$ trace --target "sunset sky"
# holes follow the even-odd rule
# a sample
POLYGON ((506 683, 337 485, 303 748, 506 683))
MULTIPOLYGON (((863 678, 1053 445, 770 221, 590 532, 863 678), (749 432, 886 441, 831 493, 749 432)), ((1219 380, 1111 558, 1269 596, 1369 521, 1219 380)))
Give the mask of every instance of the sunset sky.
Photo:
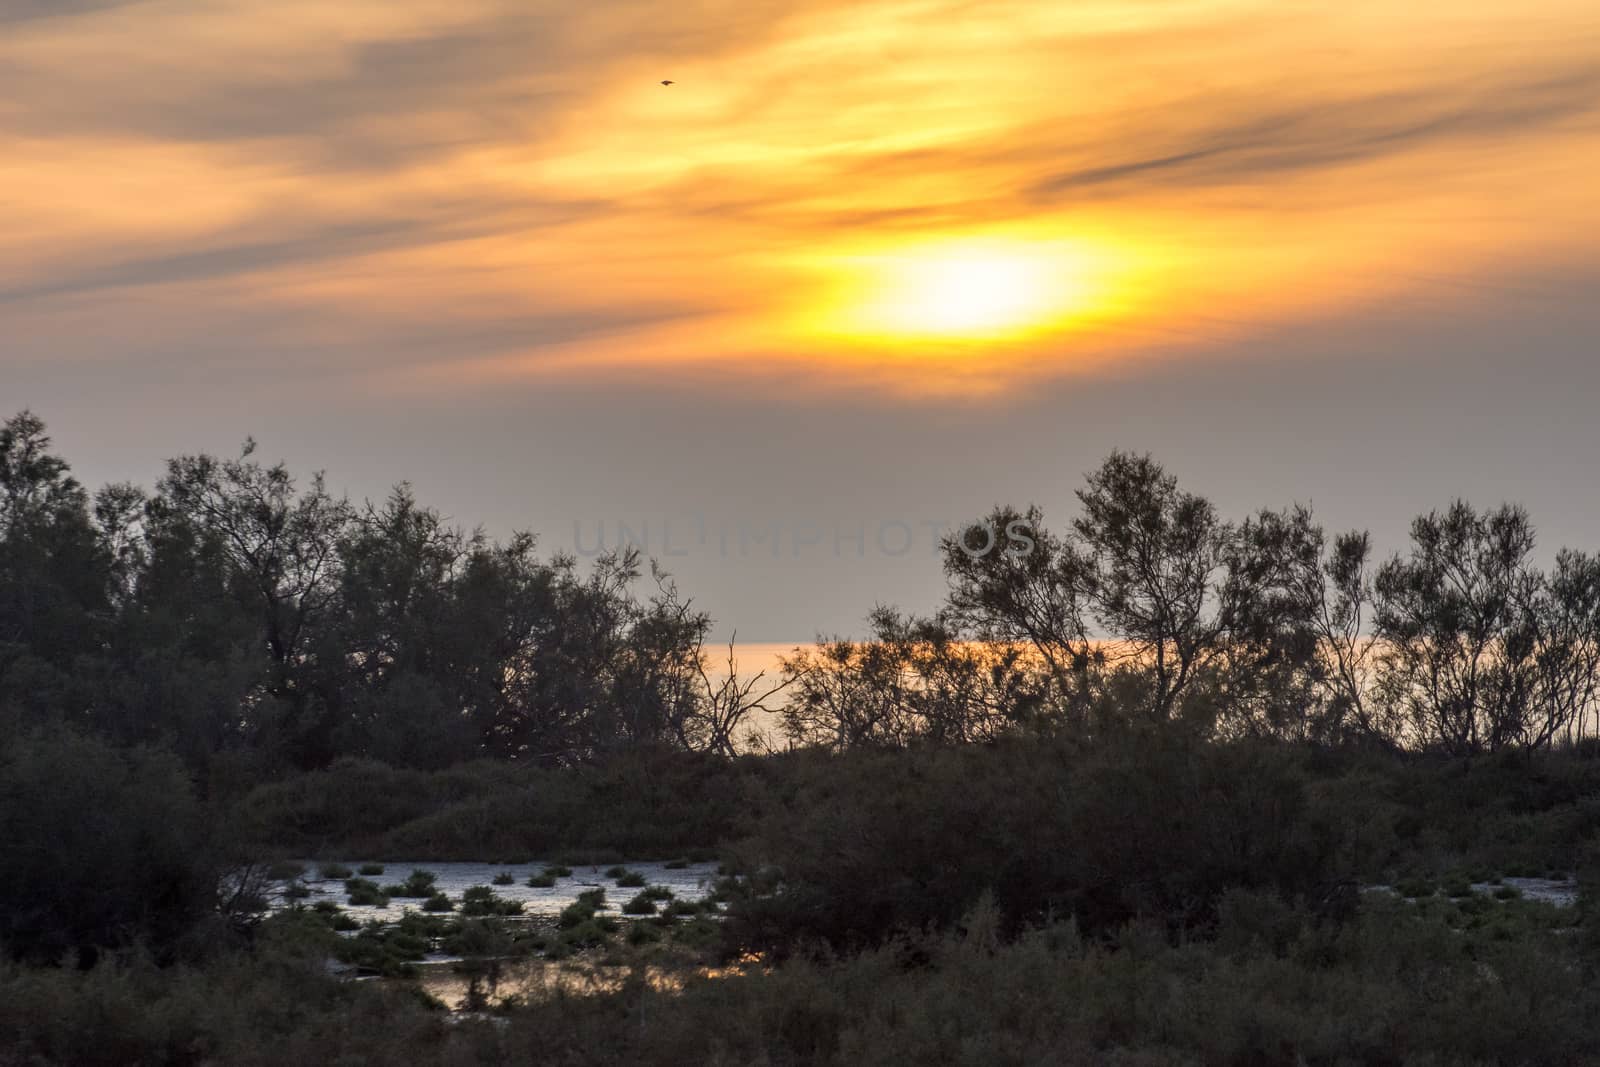
POLYGON ((931 608, 940 590, 933 531, 1002 503, 1037 502, 1063 523, 1082 475, 1114 447, 1148 450, 1231 513, 1308 500, 1331 527, 1368 526, 1392 550, 1411 515, 1459 496, 1529 505, 1547 543, 1600 544, 1600 9, 1590 0, 1306 4, 1208 0, 672 0, 0 0, 0 408, 37 410, 85 481, 154 480, 166 455, 235 449, 244 437, 360 498, 403 478, 461 524, 536 530, 551 550, 590 547, 626 523, 718 620, 718 634, 776 643, 854 629, 875 600, 931 608))

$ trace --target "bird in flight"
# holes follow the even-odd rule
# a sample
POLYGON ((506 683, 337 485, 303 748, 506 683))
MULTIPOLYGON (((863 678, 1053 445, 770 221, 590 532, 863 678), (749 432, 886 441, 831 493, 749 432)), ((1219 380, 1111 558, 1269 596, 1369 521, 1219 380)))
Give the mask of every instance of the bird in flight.
POLYGON ((675 83, 669 79, 667 80, 663 80, 659 83, 664 86, 669 86, 675 83))

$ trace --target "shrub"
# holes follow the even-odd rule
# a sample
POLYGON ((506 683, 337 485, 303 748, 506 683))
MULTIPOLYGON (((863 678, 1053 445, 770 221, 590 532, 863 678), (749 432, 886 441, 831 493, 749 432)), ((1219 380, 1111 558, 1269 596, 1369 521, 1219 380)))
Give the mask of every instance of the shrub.
POLYGON ((299 879, 305 874, 307 869, 305 865, 297 862, 287 861, 278 861, 272 863, 267 867, 266 876, 270 881, 291 881, 299 879))
POLYGON ((646 916, 656 914, 657 910, 656 900, 645 893, 640 893, 622 905, 623 914, 633 916, 646 916))
POLYGON ((535 888, 553 888, 557 883, 557 879, 547 872, 546 873, 536 874, 529 877, 525 884, 530 887, 535 888))
POLYGON ((563 865, 552 865, 546 866, 543 873, 547 876, 554 878, 570 877, 573 873, 571 868, 563 865))
POLYGON ((384 891, 390 896, 410 898, 427 898, 433 895, 435 891, 436 873, 421 869, 415 869, 408 877, 405 882, 384 887, 384 891))
POLYGON ((558 928, 565 930, 593 921, 596 915, 596 904, 580 896, 578 900, 564 908, 559 915, 557 921, 558 928))
POLYGON ((1156 918, 1172 931, 1210 927, 1220 895, 1229 888, 1269 890, 1283 897, 1310 896, 1338 881, 1339 828, 1310 821, 1302 754, 1284 747, 1255 743, 1204 743, 1157 733, 1123 740, 1113 735, 1088 748, 1066 740, 918 750, 798 760, 794 784, 762 813, 755 836, 734 848, 735 869, 749 872, 732 883, 728 932, 737 947, 781 952, 805 942, 826 942, 838 950, 882 941, 901 929, 948 928, 990 891, 1007 931, 1070 914, 1086 932, 1102 933, 1140 916, 1156 918))
POLYGON ((350 878, 354 872, 347 866, 337 863, 328 863, 321 866, 319 872, 321 878, 325 880, 342 880, 350 878))
POLYGON ((1409 878, 1401 880, 1395 887, 1398 894, 1406 898, 1420 898, 1432 896, 1435 891, 1435 886, 1429 880, 1418 878, 1409 878))
POLYGON ((425 912, 451 912, 455 906, 446 893, 438 892, 428 897, 421 906, 425 912))
POLYGON ((5 741, 0 730, 0 894, 0 953, 52 964, 74 951, 84 960, 100 950, 141 942, 159 957, 178 952, 179 943, 215 920, 223 856, 209 821, 176 757, 143 749, 118 750, 98 740, 58 731, 26 734, 5 741))
POLYGON ((515 884, 515 876, 509 872, 501 872, 492 879, 493 884, 497 886, 506 886, 515 884))
POLYGON ((637 888, 644 887, 647 883, 647 879, 641 874, 629 871, 616 878, 616 883, 619 888, 637 888))
POLYGON ((389 895, 375 883, 363 878, 348 878, 344 883, 349 903, 356 906, 365 906, 386 907, 389 902, 389 895))
POLYGON ((505 900, 497 897, 490 886, 474 886, 465 890, 462 897, 461 912, 463 916, 499 916, 521 914, 523 910, 522 902, 505 900))
POLYGON ((371 863, 360 865, 358 873, 363 876, 371 877, 380 876, 385 873, 385 867, 383 864, 371 863))
POLYGON ((662 934, 659 928, 650 923, 641 922, 630 925, 626 937, 629 944, 635 946, 640 946, 657 943, 662 939, 662 934))
POLYGON ((627 868, 619 865, 610 867, 604 872, 605 876, 612 879, 619 879, 626 876, 630 873, 627 868))

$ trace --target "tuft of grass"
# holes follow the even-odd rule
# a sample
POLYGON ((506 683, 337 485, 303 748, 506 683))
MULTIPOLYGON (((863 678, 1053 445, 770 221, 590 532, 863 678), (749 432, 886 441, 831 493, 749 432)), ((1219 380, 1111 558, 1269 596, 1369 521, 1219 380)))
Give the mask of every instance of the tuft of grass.
POLYGON ((493 884, 497 886, 505 886, 515 884, 515 878, 513 874, 508 871, 497 873, 492 880, 493 884))
POLYGON ((380 876, 385 873, 385 868, 383 864, 370 863, 361 865, 358 871, 360 875, 369 877, 380 876))
POLYGON ((635 923, 630 926, 626 936, 628 943, 636 947, 656 943, 662 939, 662 934, 658 927, 649 923, 635 923))
POLYGON ((571 868, 567 866, 558 864, 546 865, 543 873, 552 878, 570 877, 573 873, 571 868))
POLYGON ((349 867, 336 863, 327 863, 320 866, 320 876, 326 880, 341 880, 350 878, 354 872, 349 867))
POLYGON ((643 887, 647 884, 647 880, 643 875, 636 872, 629 871, 616 878, 616 884, 621 888, 639 888, 643 887))
POLYGON ((454 910, 455 905, 445 893, 437 892, 427 898, 422 905, 422 910, 433 913, 448 912, 454 910))
POLYGON ((629 872, 627 868, 620 865, 616 865, 608 868, 604 873, 607 878, 618 879, 626 876, 629 872))
POLYGON ((553 888, 557 883, 557 879, 547 872, 530 876, 527 880, 525 884, 530 887, 535 888, 553 888))

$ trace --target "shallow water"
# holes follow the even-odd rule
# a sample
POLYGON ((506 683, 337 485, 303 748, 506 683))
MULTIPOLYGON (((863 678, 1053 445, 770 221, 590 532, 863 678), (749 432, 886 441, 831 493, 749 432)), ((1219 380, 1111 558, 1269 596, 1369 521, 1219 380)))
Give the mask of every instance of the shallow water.
MULTIPOLYGON (((524 915, 531 917, 555 917, 584 891, 602 887, 606 892, 606 911, 619 915, 622 904, 641 891, 637 888, 621 888, 603 872, 612 865, 572 866, 573 875, 560 878, 552 888, 532 888, 525 883, 530 876, 543 873, 546 863, 505 864, 417 861, 384 862, 383 875, 359 875, 359 868, 370 860, 338 861, 358 876, 382 886, 404 882, 414 869, 422 869, 436 874, 435 889, 448 895, 457 905, 467 887, 490 886, 498 898, 522 902, 524 915), (516 879, 512 885, 493 885, 494 876, 508 872, 516 879)), ((421 911, 422 898, 392 898, 386 907, 349 905, 343 879, 325 879, 320 876, 323 864, 303 861, 307 873, 300 879, 312 893, 297 902, 284 897, 285 883, 275 884, 270 899, 272 910, 280 910, 296 902, 308 907, 322 900, 333 900, 356 921, 396 920, 406 911, 421 911)), ((691 902, 702 900, 711 893, 716 876, 716 863, 692 864, 684 869, 668 869, 664 863, 631 862, 619 865, 644 877, 648 885, 670 888, 675 898, 691 902)))
MULTIPOLYGON (((1519 877, 1507 877, 1496 883, 1483 882, 1473 883, 1471 887, 1475 894, 1492 895, 1496 889, 1508 886, 1517 889, 1524 900, 1547 903, 1557 907, 1573 907, 1577 904, 1579 890, 1575 880, 1519 877)), ((1369 892, 1396 893, 1395 887, 1387 885, 1374 885, 1366 887, 1369 892)))

